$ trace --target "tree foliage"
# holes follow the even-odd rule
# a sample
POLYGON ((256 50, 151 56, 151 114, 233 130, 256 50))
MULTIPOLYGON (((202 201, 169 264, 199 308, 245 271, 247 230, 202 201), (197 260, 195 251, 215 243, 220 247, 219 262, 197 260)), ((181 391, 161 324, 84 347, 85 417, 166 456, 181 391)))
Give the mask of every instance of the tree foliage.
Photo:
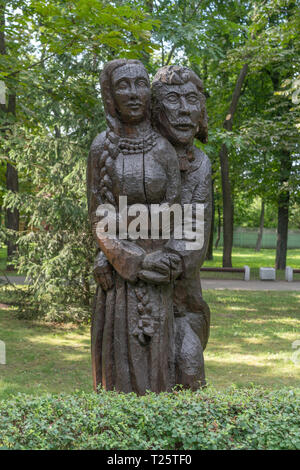
POLYGON ((21 216, 21 232, 17 234, 2 227, 2 242, 8 237, 17 237, 18 251, 14 265, 31 280, 29 295, 22 299, 20 311, 24 315, 46 316, 51 319, 61 320, 66 318, 81 319, 87 318, 88 307, 93 291, 91 268, 95 250, 90 240, 85 192, 85 172, 88 149, 94 136, 105 127, 105 123, 98 82, 99 70, 104 62, 120 54, 126 57, 133 57, 152 50, 148 32, 152 26, 150 18, 131 4, 122 1, 113 6, 108 1, 72 1, 26 2, 20 3, 6 2, 4 31, 8 55, 1 56, 0 69, 0 79, 5 82, 8 95, 13 90, 17 97, 16 116, 0 115, 0 124, 2 128, 1 161, 12 164, 18 171, 20 183, 20 192, 4 191, 3 206, 7 209, 19 208, 21 216))
MULTIPOLYGON (((5 9, 5 24, 0 27, 6 44, 6 55, 0 55, 0 81, 5 82, 7 95, 16 94, 16 114, 0 114, 1 143, 0 196, 2 210, 18 208, 21 216, 21 231, 18 235, 18 253, 15 266, 32 279, 31 295, 21 303, 26 307, 31 302, 32 310, 40 315, 62 311, 58 305, 70 304, 70 315, 75 315, 75 309, 86 313, 93 291, 90 270, 94 250, 88 235, 85 189, 85 168, 88 149, 92 140, 106 125, 99 90, 99 72, 104 62, 115 57, 139 57, 152 75, 160 66, 175 63, 189 66, 204 80, 209 118, 209 142, 204 149, 212 161, 216 212, 222 213, 222 184, 218 154, 225 144, 228 154, 229 174, 234 211, 234 223, 253 226, 259 222, 260 199, 265 200, 265 223, 272 227, 280 217, 280 206, 289 217, 294 227, 299 227, 299 67, 299 1, 285 0, 248 1, 142 0, 109 2, 105 0, 0 0, 0 7, 5 9), (239 73, 247 63, 247 73, 242 85, 231 128, 223 128, 239 73), (5 169, 8 162, 15 167, 19 176, 19 194, 5 189, 5 169)), ((7 232, 2 224, 1 240, 5 240, 7 232)))

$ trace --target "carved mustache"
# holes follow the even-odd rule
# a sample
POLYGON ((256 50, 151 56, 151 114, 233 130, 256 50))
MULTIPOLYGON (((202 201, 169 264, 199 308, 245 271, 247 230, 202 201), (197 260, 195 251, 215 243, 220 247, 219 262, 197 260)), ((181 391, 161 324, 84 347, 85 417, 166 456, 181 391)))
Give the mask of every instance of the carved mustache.
POLYGON ((169 120, 170 124, 174 127, 188 127, 193 128, 197 126, 191 121, 189 120, 181 120, 173 121, 169 120))
POLYGON ((128 106, 136 106, 141 105, 143 104, 139 101, 128 101, 128 106))

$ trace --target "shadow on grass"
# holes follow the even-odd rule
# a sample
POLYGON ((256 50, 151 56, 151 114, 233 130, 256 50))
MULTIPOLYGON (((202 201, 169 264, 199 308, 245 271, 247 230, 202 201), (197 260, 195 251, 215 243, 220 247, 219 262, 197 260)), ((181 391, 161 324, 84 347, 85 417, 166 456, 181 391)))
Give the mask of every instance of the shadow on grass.
MULTIPOLYGON (((300 292, 205 291, 204 296, 210 305, 212 314, 211 335, 205 355, 207 381, 219 388, 225 388, 233 383, 239 386, 247 386, 251 383, 271 388, 283 386, 300 386, 300 365, 296 365, 291 361, 292 351, 291 345, 294 340, 300 339, 300 292)), ((30 394, 57 393, 64 392, 71 393, 77 389, 85 391, 92 391, 92 379, 90 357, 90 339, 88 326, 76 326, 72 324, 58 325, 16 319, 13 314, 15 309, 11 306, 0 310, 0 339, 6 342, 7 352, 7 366, 0 366, 0 398, 5 398, 20 392, 30 394)))
POLYGON ((90 350, 89 327, 60 326, 35 324, 24 320, 18 320, 13 317, 13 308, 0 310, 0 339, 6 342, 7 360, 7 365, 0 365, 0 398, 4 398, 19 392, 24 392, 30 394, 37 394, 49 392, 53 393, 66 392, 70 393, 76 389, 91 391, 92 387, 90 356, 90 350))
POLYGON ((219 387, 227 386, 232 383, 245 386, 251 383, 268 387, 284 386, 300 386, 300 366, 292 363, 292 342, 300 338, 300 292, 254 292, 206 291, 205 297, 211 307, 211 334, 205 356, 208 381, 219 387))

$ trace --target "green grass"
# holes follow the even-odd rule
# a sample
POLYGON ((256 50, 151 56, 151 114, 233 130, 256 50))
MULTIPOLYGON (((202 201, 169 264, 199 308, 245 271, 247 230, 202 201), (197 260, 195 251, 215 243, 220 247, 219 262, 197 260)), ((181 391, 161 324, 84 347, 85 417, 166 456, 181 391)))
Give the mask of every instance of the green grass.
POLYGON ((216 387, 226 387, 233 383, 239 386, 247 386, 251 384, 260 385, 270 388, 279 387, 287 385, 300 386, 300 362, 296 365, 291 359, 293 354, 292 343, 296 340, 300 340, 300 292, 252 291, 225 291, 205 291, 205 298, 211 307, 212 318, 211 323, 211 334, 205 355, 207 368, 207 379, 216 387))
MULTIPOLYGON (((261 249, 258 253, 254 249, 248 248, 234 247, 232 254, 232 265, 236 268, 248 265, 250 268, 251 279, 254 280, 259 279, 259 267, 275 267, 276 249, 261 249)), ((201 277, 206 278, 235 279, 243 279, 243 273, 224 273, 202 272, 201 277)), ((288 250, 287 257, 287 266, 290 266, 294 268, 300 269, 300 249, 295 249, 291 250, 288 250)), ((214 250, 213 255, 213 260, 204 262, 204 267, 222 267, 222 247, 214 250)), ((285 280, 285 272, 283 271, 277 270, 276 277, 277 280, 285 280)), ((294 274, 294 280, 300 280, 300 274, 294 274)))
POLYGON ((14 276, 18 275, 18 272, 14 270, 7 270, 7 250, 6 246, 0 246, 0 276, 4 274, 14 276))
MULTIPOLYGON (((205 297, 211 307, 212 315, 211 335, 205 355, 207 381, 221 390, 232 384, 242 387, 253 384, 271 388, 300 385, 300 364, 296 365, 291 360, 293 351, 291 347, 293 341, 300 339, 300 292, 246 291, 205 291, 205 297)), ((7 349, 7 365, 0 365, 0 399, 12 396, 21 391, 34 396, 48 392, 53 393, 81 391, 92 391, 89 326, 57 325, 14 319, 15 306, 7 305, 12 299, 10 290, 4 295, 2 289, 0 311, 0 339, 5 341, 7 349)))
POLYGON ((6 263, 7 251, 6 247, 1 247, 0 245, 0 272, 5 271, 6 269, 6 263))
MULTIPOLYGON (((89 327, 70 324, 54 325, 35 321, 17 320, 13 315, 16 307, 0 303, 0 339, 6 342, 7 360, 7 366, 0 365, 0 398, 11 396, 18 392, 24 392, 30 394, 38 394, 46 392, 54 393, 64 391, 69 393, 77 389, 90 392, 92 386, 90 356, 90 348, 89 327)), ((4 296, 2 289, 0 302, 10 302, 9 289, 4 296)))
MULTIPOLYGON (((234 247, 232 254, 232 262, 234 267, 242 267, 247 264, 250 268, 269 267, 275 267, 276 249, 261 249, 258 253, 254 249, 248 248, 234 247)), ((300 268, 300 249, 290 249, 287 253, 287 266, 290 266, 294 268, 300 268)), ((222 248, 214 249, 213 255, 214 259, 211 261, 206 261, 204 265, 207 266, 222 266, 222 248)))

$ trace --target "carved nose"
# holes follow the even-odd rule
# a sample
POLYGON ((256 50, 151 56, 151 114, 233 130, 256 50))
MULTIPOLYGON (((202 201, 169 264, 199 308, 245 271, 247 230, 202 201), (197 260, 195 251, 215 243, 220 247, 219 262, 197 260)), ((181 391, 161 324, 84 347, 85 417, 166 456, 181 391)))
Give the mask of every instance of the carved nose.
POLYGON ((130 93, 132 97, 137 97, 137 90, 135 85, 132 85, 130 91, 132 93, 130 93))
POLYGON ((189 114, 190 112, 189 106, 185 98, 183 97, 181 97, 180 109, 181 113, 185 114, 189 114))

